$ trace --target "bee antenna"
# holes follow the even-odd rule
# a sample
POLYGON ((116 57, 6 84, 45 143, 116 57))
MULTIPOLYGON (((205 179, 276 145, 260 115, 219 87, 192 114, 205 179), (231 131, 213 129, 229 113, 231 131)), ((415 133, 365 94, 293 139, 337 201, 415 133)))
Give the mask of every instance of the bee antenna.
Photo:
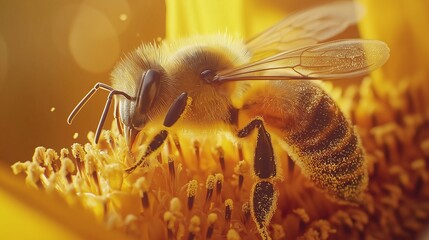
POLYGON ((70 125, 75 117, 83 107, 89 100, 99 88, 100 88, 107 91, 113 91, 114 89, 110 86, 106 84, 98 82, 94 86, 85 96, 76 106, 72 111, 67 119, 67 123, 70 125))
POLYGON ((110 92, 107 99, 103 112, 98 125, 97 128, 95 136, 95 143, 99 143, 98 142, 101 132, 102 127, 104 124, 111 102, 113 96, 118 94, 123 96, 129 100, 133 100, 133 97, 130 96, 124 92, 113 89, 112 87, 106 84, 102 83, 96 83, 94 86, 85 96, 76 106, 72 111, 69 116, 67 120, 68 124, 71 124, 74 118, 99 88, 110 92))

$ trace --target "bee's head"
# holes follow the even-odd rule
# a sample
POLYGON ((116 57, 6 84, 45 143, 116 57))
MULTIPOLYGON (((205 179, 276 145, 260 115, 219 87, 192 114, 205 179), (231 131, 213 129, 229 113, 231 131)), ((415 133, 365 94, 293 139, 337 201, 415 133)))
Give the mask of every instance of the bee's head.
POLYGON ((120 121, 118 124, 129 145, 127 146, 131 147, 137 135, 153 117, 154 113, 154 108, 157 108, 157 100, 159 96, 162 74, 160 70, 149 69, 143 72, 138 82, 137 80, 135 97, 128 99, 122 96, 117 96, 115 110, 115 118, 120 121))

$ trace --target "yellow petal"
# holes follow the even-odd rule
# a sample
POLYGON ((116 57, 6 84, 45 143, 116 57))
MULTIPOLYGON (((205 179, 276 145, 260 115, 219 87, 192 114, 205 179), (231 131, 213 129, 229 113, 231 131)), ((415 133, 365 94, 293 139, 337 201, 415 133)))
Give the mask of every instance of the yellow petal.
POLYGON ((82 209, 77 206, 68 206, 63 199, 56 195, 48 195, 44 192, 38 191, 25 186, 24 181, 16 176, 12 175, 11 170, 0 166, 0 211, 1 215, 0 220, 0 239, 99 239, 111 239, 126 238, 126 236, 114 231, 108 231, 95 220, 91 213, 82 209))
POLYGON ((175 39, 195 35, 213 34, 226 32, 236 37, 242 37, 246 39, 251 37, 277 22, 286 15, 282 9, 277 7, 273 4, 269 4, 259 1, 249 1, 241 0, 231 1, 227 0, 209 1, 188 0, 186 1, 166 0, 166 7, 167 12, 166 19, 166 35, 168 39, 175 39))

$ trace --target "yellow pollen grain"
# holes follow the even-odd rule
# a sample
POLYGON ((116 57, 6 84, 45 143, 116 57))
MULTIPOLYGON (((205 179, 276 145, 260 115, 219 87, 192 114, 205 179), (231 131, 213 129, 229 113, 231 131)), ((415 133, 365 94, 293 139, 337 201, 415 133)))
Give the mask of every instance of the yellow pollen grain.
POLYGON ((167 223, 167 228, 169 229, 173 229, 175 224, 175 219, 176 219, 173 213, 169 211, 166 211, 163 216, 163 221, 167 223))
POLYGON ((62 148, 60 151, 60 158, 68 157, 66 156, 70 153, 68 149, 66 148, 62 148))
POLYGON ((54 107, 53 107, 49 110, 52 112, 53 112, 57 109, 54 107))
POLYGON ((166 211, 163 216, 163 218, 165 222, 170 221, 173 217, 173 213, 169 211, 166 211))
POLYGON ((225 200, 225 207, 229 208, 231 211, 233 208, 233 200, 232 199, 229 199, 225 200))
POLYGON ((27 170, 26 184, 35 188, 38 188, 37 184, 39 183, 41 176, 44 173, 45 169, 38 164, 33 162, 29 164, 27 170))
POLYGON ((246 161, 242 160, 240 161, 239 161, 237 165, 234 170, 235 170, 236 173, 242 175, 246 175, 244 174, 248 173, 249 169, 249 165, 246 161))
POLYGON ((180 198, 175 197, 170 200, 170 204, 169 208, 171 212, 180 212, 181 210, 181 203, 179 199, 180 198))
POLYGON ((207 217, 207 221, 209 225, 215 223, 218 219, 218 215, 215 213, 210 213, 207 217))
POLYGON ((201 221, 199 216, 194 215, 191 219, 190 221, 189 230, 188 228, 189 232, 195 233, 193 234, 200 232, 201 229, 200 226, 201 221))
POLYGON ((73 136, 73 139, 77 139, 79 135, 76 131, 73 136))
POLYGON ((23 162, 25 163, 19 162, 17 162, 11 166, 13 173, 16 175, 26 171, 26 168, 27 170, 29 164, 31 163, 29 162, 23 162))
POLYGON ((54 161, 58 159, 59 157, 57 153, 57 152, 52 149, 47 149, 45 153, 45 157, 44 162, 45 165, 51 165, 54 161))
POLYGON ((83 145, 81 145, 77 143, 76 143, 72 145, 72 154, 75 158, 79 158, 79 159, 83 160, 83 159, 85 156, 85 152, 82 146, 83 145))
POLYGON ((192 197, 196 195, 198 186, 198 184, 197 180, 191 180, 188 184, 187 191, 187 195, 188 197, 192 197))
POLYGON ((209 189, 214 189, 216 182, 216 180, 214 176, 213 175, 209 175, 207 178, 206 183, 206 188, 209 189))
POLYGON ((216 175, 215 173, 216 182, 217 182, 223 183, 224 179, 224 178, 223 174, 217 173, 216 175))
POLYGON ((32 158, 32 162, 36 163, 40 163, 39 164, 44 162, 45 155, 46 149, 43 147, 37 147, 35 150, 35 151, 32 158))
POLYGON ((234 229, 229 229, 227 233, 226 239, 229 240, 240 240, 241 238, 237 231, 234 229))

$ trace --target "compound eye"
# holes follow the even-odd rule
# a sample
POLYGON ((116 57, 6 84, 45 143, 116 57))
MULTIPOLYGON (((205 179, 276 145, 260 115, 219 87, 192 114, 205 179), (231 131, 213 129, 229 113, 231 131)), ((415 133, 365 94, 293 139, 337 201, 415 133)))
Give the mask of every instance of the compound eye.
POLYGON ((152 106, 157 95, 159 90, 161 75, 158 71, 149 69, 141 76, 139 88, 137 93, 136 106, 136 111, 141 114, 146 114, 152 106))
POLYGON ((209 70, 205 70, 200 73, 200 78, 207 83, 212 83, 214 80, 216 75, 215 71, 208 69, 209 70))

